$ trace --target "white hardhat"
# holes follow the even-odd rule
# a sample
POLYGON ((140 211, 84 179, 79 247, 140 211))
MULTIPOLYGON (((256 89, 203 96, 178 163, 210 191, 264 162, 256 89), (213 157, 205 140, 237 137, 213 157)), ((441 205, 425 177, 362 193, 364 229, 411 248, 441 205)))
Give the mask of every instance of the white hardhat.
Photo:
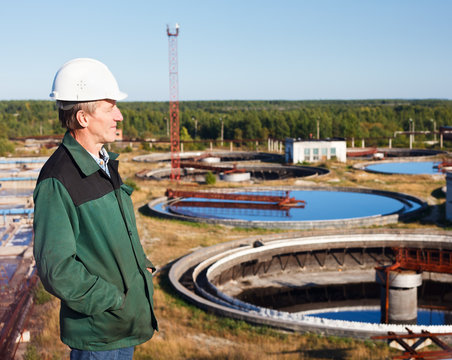
POLYGON ((105 64, 97 60, 89 58, 76 58, 64 64, 58 71, 55 76, 50 97, 58 101, 68 101, 75 102, 99 100, 103 99, 124 100, 128 95, 120 91, 116 80, 111 72, 105 64))

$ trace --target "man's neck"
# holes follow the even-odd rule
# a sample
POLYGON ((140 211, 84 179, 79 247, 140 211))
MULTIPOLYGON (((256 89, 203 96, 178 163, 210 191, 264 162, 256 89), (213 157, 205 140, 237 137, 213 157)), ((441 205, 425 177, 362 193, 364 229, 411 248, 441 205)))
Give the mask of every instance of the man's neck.
POLYGON ((100 143, 98 143, 85 133, 84 129, 80 130, 73 130, 72 129, 71 134, 82 147, 89 152, 94 155, 99 156, 100 151, 102 148, 104 144, 100 143))

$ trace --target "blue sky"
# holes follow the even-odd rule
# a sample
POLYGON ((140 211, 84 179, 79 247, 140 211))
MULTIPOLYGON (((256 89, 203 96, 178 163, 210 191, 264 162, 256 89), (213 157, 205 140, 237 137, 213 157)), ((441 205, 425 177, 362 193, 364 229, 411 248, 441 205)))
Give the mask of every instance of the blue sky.
POLYGON ((416 99, 435 98, 452 99, 452 0, 283 0, 187 0, 159 1, 147 0, 111 1, 0 0, 0 99, 47 99, 55 72, 64 62, 77 57, 94 57, 106 63, 115 75, 122 91, 129 93, 129 101, 168 101, 169 95, 167 24, 179 23, 181 27, 178 39, 179 67, 179 100, 271 100, 405 98, 416 99))

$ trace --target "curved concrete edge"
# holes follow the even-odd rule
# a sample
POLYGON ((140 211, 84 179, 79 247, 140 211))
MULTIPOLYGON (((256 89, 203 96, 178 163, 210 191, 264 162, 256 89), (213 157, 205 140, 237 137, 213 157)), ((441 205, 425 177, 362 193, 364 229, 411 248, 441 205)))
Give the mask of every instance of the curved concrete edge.
POLYGON ((428 157, 437 156, 448 153, 447 152, 447 151, 442 150, 426 149, 419 149, 399 148, 379 147, 376 149, 380 152, 385 152, 395 156, 402 154, 408 153, 413 155, 402 156, 398 156, 401 158, 406 157, 422 157, 420 156, 428 157))
MULTIPOLYGON (((417 209, 406 213, 398 213, 357 218, 333 220, 295 221, 253 221, 230 219, 221 219, 194 217, 171 213, 163 212, 154 208, 158 205, 167 202, 167 197, 163 197, 155 199, 147 204, 151 215, 161 218, 193 222, 198 222, 211 224, 245 228, 287 229, 303 230, 326 229, 341 229, 345 227, 349 228, 387 225, 396 223, 400 220, 408 220, 414 218, 427 209, 428 205, 425 201, 410 195, 394 192, 364 188, 326 187, 319 187, 309 186, 299 187, 292 186, 283 188, 273 187, 263 187, 249 188, 255 191, 282 190, 311 190, 334 191, 355 192, 375 194, 391 197, 403 202, 406 204, 407 200, 418 203, 421 206, 417 209)), ((230 191, 243 191, 247 188, 241 188, 239 189, 227 189, 230 191)))
MULTIPOLYGON (((225 251, 238 247, 252 244, 255 240, 268 241, 280 241, 285 238, 297 238, 297 234, 281 234, 277 235, 260 236, 228 242, 201 249, 185 256, 171 266, 168 276, 171 284, 178 294, 187 301, 206 311, 211 311, 218 315, 245 321, 253 324, 269 326, 286 330, 301 332, 315 332, 320 334, 342 336, 350 336, 360 338, 368 338, 375 335, 385 334, 389 331, 406 333, 405 325, 372 324, 370 328, 364 323, 348 321, 330 320, 311 316, 297 322, 289 322, 285 319, 270 317, 264 317, 258 313, 246 312, 206 299, 192 292, 183 286, 179 281, 183 274, 200 262, 225 251)), ((409 230, 405 231, 380 229, 371 231, 362 231, 358 234, 340 233, 342 237, 352 238, 356 241, 361 241, 371 235, 376 236, 381 241, 390 241, 400 244, 401 237, 394 240, 394 236, 409 236, 409 241, 417 242, 421 245, 427 242, 452 244, 452 238, 450 234, 439 233, 435 234, 409 230)), ((429 326, 428 331, 438 333, 452 332, 452 326, 429 326)), ((310 237, 313 243, 318 244, 318 240, 323 239, 325 243, 338 235, 330 235, 310 237)), ((410 325, 410 329, 419 333, 425 326, 410 325)), ((309 235, 300 236, 308 241, 309 235)))
POLYGON ((164 177, 169 177, 171 173, 171 168, 165 168, 163 169, 157 169, 144 172, 140 172, 135 174, 138 178, 145 180, 155 180, 160 181, 164 177))
MULTIPOLYGON (((270 153, 266 152, 246 151, 212 151, 206 150, 204 151, 193 151, 183 152, 179 153, 181 159, 197 157, 203 154, 208 153, 213 156, 220 157, 249 157, 253 156, 257 158, 270 158, 268 159, 277 158, 282 158, 285 156, 281 154, 270 153)), ((140 162, 152 162, 167 161, 171 160, 171 152, 165 153, 154 153, 142 155, 137 156, 133 158, 133 161, 140 162)))
MULTIPOLYGON (((264 165, 260 165, 250 164, 245 166, 241 165, 237 166, 238 169, 244 169, 250 172, 254 172, 257 168, 260 171, 275 171, 283 169, 291 170, 294 172, 304 172, 304 175, 298 174, 293 175, 293 178, 300 178, 307 179, 317 177, 327 176, 330 172, 328 169, 319 167, 311 166, 283 165, 278 164, 270 165, 268 164, 264 165)), ((171 172, 171 168, 167 167, 169 168, 150 170, 145 172, 141 172, 134 174, 138 177, 142 179, 155 180, 161 180, 170 176, 171 172)), ((224 162, 220 164, 224 165, 228 163, 224 162)))
MULTIPOLYGON (((151 162, 167 161, 171 160, 171 153, 169 152, 167 153, 150 153, 152 154, 139 155, 132 158, 133 161, 140 162, 151 162)), ((188 152, 180 153, 180 158, 187 158, 200 156, 203 152, 201 151, 198 151, 194 152, 188 152)))
MULTIPOLYGON (((345 247, 363 247, 371 243, 377 243, 383 246, 399 246, 400 242, 412 244, 421 244, 424 246, 426 239, 426 234, 393 235, 393 233, 387 234, 364 234, 324 236, 296 237, 281 240, 277 239, 270 241, 263 246, 256 247, 246 246, 241 246, 232 250, 226 250, 222 252, 221 258, 209 257, 210 263, 204 260, 199 266, 209 266, 206 276, 208 281, 230 267, 252 259, 267 259, 281 253, 281 250, 293 252, 322 249, 328 246, 332 248, 345 247)), ((452 235, 448 237, 436 235, 427 236, 427 241, 431 244, 445 248, 452 247, 452 235)), ((405 277, 405 282, 409 283, 410 276, 419 280, 418 274, 410 274, 405 277)), ((194 275, 198 274, 205 269, 194 268, 194 275)), ((396 282, 391 276, 391 281, 396 282)))

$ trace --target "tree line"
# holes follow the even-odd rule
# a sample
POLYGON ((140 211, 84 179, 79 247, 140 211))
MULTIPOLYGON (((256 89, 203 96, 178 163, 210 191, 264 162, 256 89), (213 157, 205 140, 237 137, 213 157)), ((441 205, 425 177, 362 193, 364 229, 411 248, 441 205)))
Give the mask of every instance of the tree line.
MULTIPOLYGON (((452 125, 452 100, 366 100, 284 101, 280 100, 268 101, 188 101, 180 102, 180 114, 181 140, 198 140, 219 139, 223 127, 223 140, 262 139, 272 138, 282 140, 287 137, 304 138, 316 137, 318 125, 321 138, 374 139, 371 145, 381 145, 387 143, 387 138, 392 137, 396 131, 408 131, 412 122, 416 131, 432 131, 435 126, 452 125)), ((13 101, 0 101, 0 138, 14 138, 30 136, 64 134, 58 121, 55 103, 51 101, 15 100, 13 101)), ((123 133, 126 138, 165 140, 169 138, 168 128, 169 110, 169 102, 119 102, 119 106, 124 116, 123 133)), ((405 137, 399 137, 401 142, 406 141, 405 137)))

